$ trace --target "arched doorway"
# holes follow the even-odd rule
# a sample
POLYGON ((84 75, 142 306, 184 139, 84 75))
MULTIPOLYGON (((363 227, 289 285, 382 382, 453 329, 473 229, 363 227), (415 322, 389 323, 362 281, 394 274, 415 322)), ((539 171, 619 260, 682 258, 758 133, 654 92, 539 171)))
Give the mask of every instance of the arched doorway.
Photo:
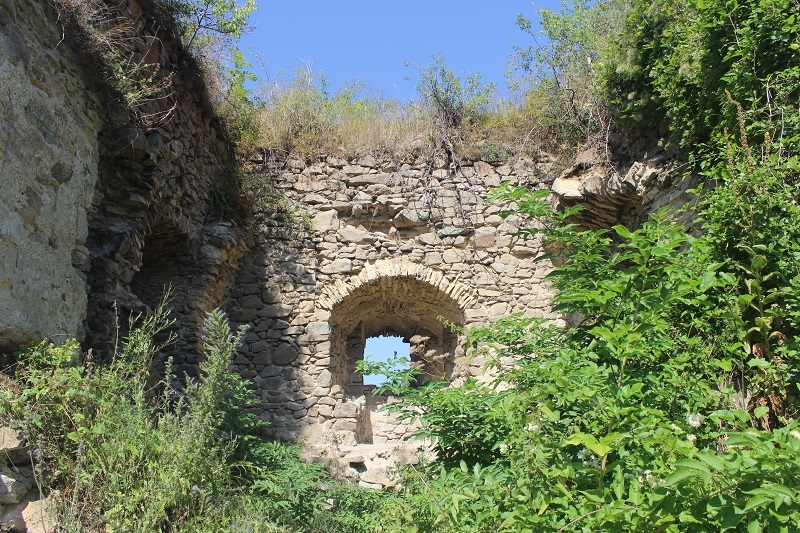
POLYGON ((398 336, 409 344, 412 363, 418 365, 422 371, 419 380, 453 380, 458 374, 458 360, 463 359, 464 351, 460 328, 465 322, 465 288, 440 276, 433 276, 418 265, 407 268, 378 270, 342 285, 330 310, 330 349, 329 370, 334 388, 343 392, 337 401, 354 408, 335 410, 331 423, 334 430, 350 430, 358 443, 383 443, 399 442, 412 428, 405 427, 379 411, 380 406, 388 399, 374 394, 375 385, 365 385, 362 377, 356 370, 356 365, 363 357, 367 338, 384 335, 398 336))

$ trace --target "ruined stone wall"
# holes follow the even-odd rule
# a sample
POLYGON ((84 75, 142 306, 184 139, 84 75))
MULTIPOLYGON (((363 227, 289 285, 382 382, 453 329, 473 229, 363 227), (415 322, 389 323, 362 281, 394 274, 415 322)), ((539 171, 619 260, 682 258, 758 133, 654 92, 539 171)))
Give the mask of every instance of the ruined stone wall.
POLYGON ((234 165, 233 152, 224 129, 216 117, 197 66, 183 48, 167 13, 151 0, 123 0, 107 15, 116 23, 130 63, 144 66, 158 91, 125 108, 104 79, 104 74, 79 40, 81 34, 45 0, 8 0, 0 4, 0 101, 3 186, 0 200, 0 352, 49 337, 56 341, 76 336, 100 355, 109 355, 116 337, 115 323, 126 324, 129 316, 154 310, 168 286, 172 288, 172 313, 177 340, 164 355, 174 355, 178 373, 196 374, 197 333, 205 313, 224 302, 239 259, 248 247, 247 233, 227 216, 231 207, 218 205, 234 165))
POLYGON ((171 312, 176 322, 171 331, 178 337, 161 355, 173 357, 178 375, 197 375, 198 335, 206 312, 223 303, 240 257, 248 247, 247 233, 226 217, 225 209, 215 205, 235 164, 232 149, 223 126, 215 116, 198 69, 183 47, 169 20, 152 0, 126 0, 119 8, 136 30, 135 43, 137 56, 159 74, 164 88, 136 108, 137 117, 158 117, 151 121, 137 120, 126 126, 111 126, 103 132, 100 156, 99 180, 90 214, 88 248, 91 260, 88 325, 91 347, 106 355, 113 347, 115 315, 125 324, 129 315, 154 310, 168 288, 172 288, 171 312))
POLYGON ((540 241, 517 235, 523 222, 517 217, 501 218, 501 207, 487 202, 489 190, 503 183, 552 190, 555 204, 584 204, 581 219, 586 226, 637 225, 655 208, 685 202, 685 187, 670 188, 667 160, 659 154, 626 164, 578 162, 555 180, 547 164, 524 160, 499 165, 478 161, 458 166, 432 160, 364 157, 350 161, 323 156, 313 164, 291 159, 280 165, 266 165, 259 171, 293 207, 288 221, 265 220, 255 246, 243 260, 227 307, 234 322, 251 326, 235 364, 244 377, 252 380, 261 402, 256 411, 268 422, 272 436, 299 441, 330 456, 343 458, 352 467, 346 471, 369 487, 388 483, 386 466, 413 460, 421 443, 403 441, 413 429, 378 410, 393 398, 377 396, 355 371, 355 362, 364 357, 365 339, 384 334, 398 335, 411 345, 411 354, 427 378, 444 379, 456 384, 468 377, 487 379, 484 359, 466 354, 462 329, 485 325, 515 313, 562 322, 550 309, 552 294, 543 281, 553 264, 538 260, 543 254, 540 241))
POLYGON ((0 351, 48 337, 59 339, 80 335, 86 312, 86 273, 89 268, 88 251, 84 246, 88 233, 88 216, 98 175, 100 152, 98 134, 103 125, 103 109, 93 90, 93 84, 77 53, 63 39, 62 32, 46 3, 29 0, 7 0, 0 3, 0 171, 3 180, 0 189, 0 351))
POLYGON ((542 254, 538 240, 527 241, 517 235, 520 222, 515 216, 503 220, 499 207, 485 201, 489 190, 505 181, 539 189, 544 169, 530 160, 502 166, 477 161, 457 168, 443 162, 365 158, 347 161, 328 157, 312 165, 291 159, 284 168, 262 169, 297 211, 292 223, 271 222, 262 226, 257 245, 243 260, 228 306, 233 321, 252 326, 235 364, 243 376, 253 381, 262 402, 259 410, 276 437, 302 441, 327 453, 352 454, 370 463, 404 451, 400 441, 411 429, 376 411, 388 399, 375 396, 355 372, 355 361, 363 357, 364 339, 386 333, 404 336, 427 375, 458 382, 469 376, 484 376, 483 360, 468 358, 460 331, 448 328, 448 322, 460 328, 487 324, 514 313, 559 320, 549 309, 550 293, 543 283, 550 264, 535 259, 542 254))

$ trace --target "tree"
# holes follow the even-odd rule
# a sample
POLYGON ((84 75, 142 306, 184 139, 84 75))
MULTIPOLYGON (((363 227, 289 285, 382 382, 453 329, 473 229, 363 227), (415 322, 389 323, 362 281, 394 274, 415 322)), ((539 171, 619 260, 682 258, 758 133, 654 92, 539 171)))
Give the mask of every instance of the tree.
POLYGON ((230 40, 240 38, 243 32, 247 30, 247 19, 257 8, 256 0, 245 0, 240 6, 237 0, 166 0, 167 6, 175 15, 181 29, 183 40, 188 49, 197 54, 202 56, 204 50, 222 41, 230 45, 230 40))

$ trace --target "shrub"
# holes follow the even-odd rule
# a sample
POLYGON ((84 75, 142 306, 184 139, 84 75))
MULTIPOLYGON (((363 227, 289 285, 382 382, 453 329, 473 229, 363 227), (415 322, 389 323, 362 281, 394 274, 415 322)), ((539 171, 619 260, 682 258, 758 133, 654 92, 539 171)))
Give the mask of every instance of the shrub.
POLYGON ((740 131, 738 142, 744 144, 748 136, 753 148, 779 141, 783 150, 796 149, 799 123, 796 106, 800 84, 800 20, 797 16, 797 4, 791 0, 747 1, 734 3, 720 2, 678 2, 667 0, 658 2, 634 2, 620 37, 620 46, 610 50, 602 72, 610 99, 623 119, 642 124, 668 117, 673 141, 690 155, 719 163, 725 161, 726 145, 740 131), (745 130, 740 130, 741 116, 746 116, 745 130))
POLYGON ((240 376, 228 372, 231 356, 240 338, 232 336, 224 316, 217 310, 207 317, 204 334, 204 360, 200 366, 203 383, 190 383, 182 396, 168 383, 162 383, 160 393, 153 389, 150 376, 153 357, 161 347, 152 340, 171 324, 163 303, 154 315, 140 319, 130 330, 109 366, 95 364, 88 355, 80 361, 74 341, 59 347, 42 344, 22 354, 16 377, 22 393, 3 396, 4 404, 15 422, 29 434, 36 453, 40 483, 45 487, 58 490, 56 501, 59 522, 66 531, 91 531, 103 529, 138 531, 179 529, 188 521, 214 512, 214 506, 232 490, 232 476, 229 460, 236 448, 237 436, 258 425, 242 410, 250 400, 240 376))
MULTIPOLYGON (((784 308, 794 314, 794 281, 776 276, 765 279, 767 259, 743 252, 744 263, 718 261, 721 231, 750 204, 755 211, 765 202, 792 203, 774 192, 781 186, 756 179, 747 200, 725 203, 733 191, 712 193, 707 213, 719 224, 708 236, 693 237, 661 212, 634 232, 622 226, 585 231, 569 223, 577 207, 554 213, 544 193, 505 187, 495 197, 513 203, 513 212, 531 218, 532 228, 522 235, 540 235, 558 265, 548 277, 556 291, 555 308, 579 321, 574 327, 561 330, 540 320, 509 318, 492 328, 468 331, 471 340, 517 358, 517 366, 503 369, 492 387, 427 385, 421 393, 400 388, 401 412, 421 419, 421 436, 431 436, 440 455, 422 484, 414 486, 414 497, 427 498, 426 516, 454 531, 552 531, 561 530, 616 531, 789 530, 800 517, 797 484, 800 474, 798 421, 785 395, 800 364, 794 332, 777 327, 784 308), (781 344, 774 354, 756 344, 781 344)), ((771 224, 793 232, 793 209, 768 211, 771 224)), ((795 254, 788 238, 777 238, 787 248, 772 249, 787 260, 795 254)))

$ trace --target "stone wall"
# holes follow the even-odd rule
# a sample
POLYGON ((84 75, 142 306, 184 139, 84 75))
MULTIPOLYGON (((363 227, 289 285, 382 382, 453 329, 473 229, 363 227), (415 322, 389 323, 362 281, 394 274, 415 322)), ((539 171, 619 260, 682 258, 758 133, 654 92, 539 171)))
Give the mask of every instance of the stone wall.
POLYGON ((161 355, 174 357, 177 374, 197 375, 198 335, 205 313, 222 304, 234 275, 238 260, 248 247, 247 232, 226 217, 225 210, 215 205, 216 192, 226 187, 235 162, 225 129, 214 114, 197 67, 185 51, 170 22, 152 0, 125 0, 119 7, 137 33, 133 39, 138 53, 152 70, 160 72, 164 88, 135 109, 138 116, 159 117, 156 121, 106 128, 101 139, 99 178, 89 219, 89 236, 86 243, 91 261, 87 344, 100 354, 108 354, 113 347, 115 314, 124 325, 130 315, 153 310, 170 287, 173 296, 169 306, 176 322, 171 331, 178 337, 161 355))
POLYGON ((540 242, 517 235, 523 222, 517 217, 501 218, 501 207, 486 202, 490 189, 504 183, 552 190, 556 205, 585 205, 579 220, 588 227, 607 227, 621 222, 635 227, 654 209, 686 202, 686 187, 671 187, 668 160, 659 154, 620 164, 579 161, 554 181, 547 163, 522 160, 501 165, 479 161, 456 165, 431 160, 365 157, 348 161, 325 156, 313 163, 292 160, 253 171, 270 182, 292 207, 290 221, 267 220, 261 227, 256 245, 242 261, 228 306, 233 321, 251 326, 234 366, 253 383, 262 403, 256 410, 268 423, 272 436, 301 441, 311 448, 350 463, 349 473, 368 486, 387 484, 386 467, 413 459, 421 444, 403 440, 415 429, 378 410, 393 399, 376 395, 355 370, 355 363, 364 356, 366 338, 387 334, 403 337, 426 378, 444 379, 456 384, 468 377, 486 379, 485 360, 466 353, 462 328, 481 326, 515 313, 562 322, 550 309, 551 293, 543 280, 553 265, 536 259, 543 255, 540 242))
POLYGON ((113 13, 133 64, 141 64, 153 75, 159 91, 127 108, 120 107, 118 98, 103 80, 103 72, 85 49, 78 49, 80 33, 43 0, 7 0, 0 4, 0 113, 4 119, 0 135, 4 181, 0 201, 0 352, 48 337, 57 342, 76 336, 101 356, 111 352, 118 322, 125 326, 129 316, 155 309, 166 288, 172 287, 171 308, 177 340, 164 355, 173 355, 180 373, 196 374, 197 333, 205 312, 223 303, 238 261, 248 247, 248 233, 226 216, 230 210, 214 201, 227 185, 235 161, 225 130, 215 115, 197 66, 183 48, 168 15, 152 0, 125 0, 115 3, 113 13))
POLYGON ((383 334, 399 335, 412 345, 412 356, 429 376, 458 382, 469 376, 484 377, 483 360, 468 357, 459 328, 484 325, 513 313, 559 320, 549 309, 550 293, 542 282, 551 266, 535 259, 542 254, 539 242, 518 237, 519 218, 501 218, 499 206, 486 203, 487 192, 504 181, 536 188, 543 187, 544 167, 526 159, 510 166, 476 162, 456 168, 443 162, 365 158, 349 161, 327 157, 312 165, 291 159, 283 169, 268 167, 260 170, 306 219, 312 221, 309 229, 297 215, 292 223, 263 224, 258 242, 242 262, 228 306, 232 320, 252 326, 235 364, 243 376, 253 381, 262 401, 259 412, 269 423, 274 436, 304 442, 318 450, 349 457, 365 483, 394 454, 410 458, 414 446, 400 442, 412 429, 376 411, 388 399, 376 396, 355 371, 355 362, 364 356, 365 339, 383 334))
POLYGON ((0 4, 0 149, 2 180, 0 191, 0 351, 49 337, 60 339, 81 335, 86 312, 86 273, 89 268, 88 251, 84 246, 88 233, 88 212, 91 206, 100 157, 98 134, 103 125, 103 108, 93 89, 93 84, 77 53, 63 39, 62 32, 46 2, 30 0, 6 0, 0 4))

